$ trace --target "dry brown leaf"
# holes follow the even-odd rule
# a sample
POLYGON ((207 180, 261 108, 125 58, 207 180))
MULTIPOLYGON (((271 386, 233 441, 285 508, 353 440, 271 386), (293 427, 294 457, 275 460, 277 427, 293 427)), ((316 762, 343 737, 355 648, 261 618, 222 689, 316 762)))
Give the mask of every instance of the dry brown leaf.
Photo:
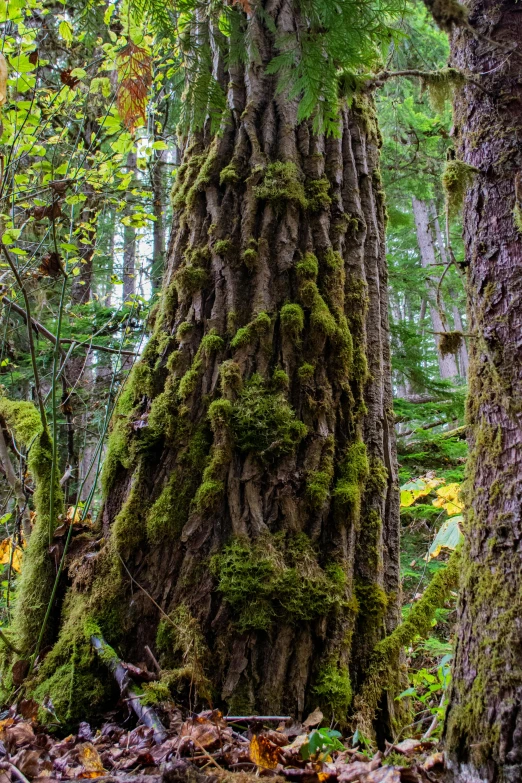
POLYGON ((18 710, 22 717, 28 720, 32 721, 36 721, 38 713, 39 708, 39 704, 33 699, 22 699, 18 706, 18 710))
POLYGON ((430 770, 437 766, 444 767, 444 754, 441 752, 436 752, 427 758, 423 765, 423 769, 430 770))
POLYGON ((430 748, 433 746, 432 742, 424 741, 416 739, 407 739, 393 746, 393 750, 403 754, 404 755, 410 757, 422 751, 430 748))
POLYGON ((317 707, 312 713, 310 713, 303 723, 303 727, 314 727, 318 725, 322 722, 324 716, 321 710, 317 707))
POLYGON ((6 746, 19 748, 24 745, 35 741, 35 735, 30 723, 26 722, 21 722, 10 726, 6 729, 5 738, 6 746))
POLYGON ((43 750, 39 750, 24 748, 17 753, 12 759, 12 763, 27 777, 33 778, 39 775, 39 763, 43 750))
POLYGON ((399 768, 390 766, 384 766, 371 772, 365 777, 361 779, 361 783, 401 783, 401 777, 399 768))
POLYGON ((39 267, 40 274, 51 277, 55 279, 58 278, 63 271, 62 261, 58 253, 54 251, 45 255, 41 260, 39 267))
POLYGON ((199 718, 194 720, 186 721, 181 728, 179 737, 184 738, 188 741, 192 740, 205 750, 209 750, 220 745, 220 732, 218 727, 208 721, 199 722, 199 718))
POLYGON ((261 734, 254 734, 250 743, 250 757, 253 763, 262 768, 269 769, 275 769, 278 765, 280 761, 282 753, 281 748, 270 740, 265 736, 261 734))
POLYGON ((350 783, 359 780, 362 776, 366 775, 372 771, 372 767, 371 762, 366 762, 356 761, 350 764, 345 764, 337 766, 338 772, 338 777, 339 783, 350 783))
POLYGON ((120 50, 117 57, 118 86, 117 93, 117 108, 123 123, 132 133, 140 123, 146 122, 146 109, 149 89, 152 83, 152 59, 150 55, 145 49, 131 42, 120 50))
POLYGON ((91 742, 85 742, 77 746, 78 754, 78 760, 83 768, 83 772, 78 776, 81 778, 91 778, 98 777, 106 772, 104 768, 100 757, 97 750, 91 742))

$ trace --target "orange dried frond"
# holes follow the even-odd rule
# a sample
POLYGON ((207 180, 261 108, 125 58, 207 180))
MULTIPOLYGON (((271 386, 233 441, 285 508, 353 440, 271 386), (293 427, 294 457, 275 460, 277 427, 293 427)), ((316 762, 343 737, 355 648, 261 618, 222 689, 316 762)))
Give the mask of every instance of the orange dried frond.
POLYGON ((249 0, 233 0, 233 4, 236 4, 241 6, 246 13, 250 13, 252 9, 251 8, 251 4, 250 6, 249 0))
POLYGON ((145 122, 148 92, 152 82, 152 59, 147 50, 130 42, 119 53, 117 59, 118 86, 117 95, 117 109, 124 124, 132 133, 141 122, 145 122))

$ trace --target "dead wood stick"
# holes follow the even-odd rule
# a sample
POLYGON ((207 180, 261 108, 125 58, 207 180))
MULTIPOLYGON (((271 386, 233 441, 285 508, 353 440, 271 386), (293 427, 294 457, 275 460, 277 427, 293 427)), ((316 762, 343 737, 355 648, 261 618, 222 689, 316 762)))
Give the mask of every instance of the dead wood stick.
POLYGON ((100 635, 91 635, 91 643, 101 659, 109 669, 118 683, 122 696, 126 697, 137 717, 146 726, 153 729, 154 741, 159 745, 167 739, 167 732, 160 719, 152 707, 141 704, 140 700, 141 696, 127 669, 121 660, 107 642, 100 635))
POLYGON ((148 645, 145 645, 144 650, 145 648, 145 651, 148 655, 152 663, 158 674, 162 673, 161 672, 161 668, 157 660, 148 645))

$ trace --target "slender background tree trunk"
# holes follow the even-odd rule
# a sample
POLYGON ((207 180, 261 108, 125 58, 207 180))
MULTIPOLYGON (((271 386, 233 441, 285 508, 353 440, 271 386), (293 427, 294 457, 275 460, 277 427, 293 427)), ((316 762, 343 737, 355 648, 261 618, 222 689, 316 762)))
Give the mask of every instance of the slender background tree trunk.
POLYGON ((468 272, 470 343, 469 394, 468 411, 471 453, 468 465, 465 540, 462 555, 461 584, 454 680, 445 733, 449 757, 458 780, 519 782, 522 778, 522 554, 520 544, 522 537, 522 362, 520 348, 522 329, 522 236, 515 222, 516 179, 522 169, 522 60, 519 53, 522 36, 522 12, 515 0, 475 0, 469 4, 469 21, 478 35, 473 36, 463 28, 453 38, 453 63, 480 83, 480 90, 468 82, 457 94, 455 122, 458 143, 456 156, 479 170, 467 192, 464 215, 464 235, 468 272))
MULTIPOLYGON (((429 308, 436 344, 440 375, 442 379, 455 379, 458 375, 458 369, 455 356, 451 354, 443 355, 438 347, 440 334, 447 331, 447 320, 444 313, 440 311, 437 302, 437 282, 429 275, 426 281, 429 300, 429 308)), ((428 203, 412 197, 413 212, 422 267, 433 271, 437 263, 432 231, 430 225, 430 207, 428 203)))

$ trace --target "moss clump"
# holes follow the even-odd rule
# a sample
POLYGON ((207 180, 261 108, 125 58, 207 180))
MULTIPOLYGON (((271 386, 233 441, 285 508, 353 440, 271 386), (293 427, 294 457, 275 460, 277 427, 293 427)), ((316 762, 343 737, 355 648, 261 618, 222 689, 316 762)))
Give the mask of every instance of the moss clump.
POLYGON ((307 206, 310 211, 318 211, 322 209, 327 209, 330 205, 332 200, 329 194, 330 184, 327 178, 323 178, 319 179, 306 181, 305 192, 307 202, 307 206))
POLYGON ((271 326, 271 319, 268 313, 262 312, 257 315, 255 319, 246 326, 239 328, 231 342, 231 348, 236 349, 243 347, 252 343, 254 339, 268 333, 271 326))
POLYGON ((246 248, 242 254, 242 258, 245 265, 249 270, 255 269, 257 264, 258 254, 257 244, 254 240, 250 240, 250 246, 246 248), (254 247, 253 243, 255 243, 254 247))
POLYGON ((164 704, 172 701, 172 697, 171 690, 168 684, 168 680, 164 678, 154 682, 145 683, 141 686, 142 690, 142 695, 140 701, 141 704, 154 706, 164 704))
POLYGON ((272 378, 272 384, 275 389, 279 389, 283 391, 288 390, 290 381, 288 374, 284 370, 280 369, 276 369, 273 373, 272 378))
POLYGON ((348 668, 332 661, 322 665, 318 672, 312 691, 320 706, 325 709, 328 715, 343 725, 346 724, 347 714, 353 698, 352 689, 348 668))
POLYGON ((324 258, 324 262, 326 267, 329 271, 336 271, 342 268, 344 264, 343 259, 341 255, 338 251, 334 251, 333 248, 329 248, 325 254, 324 258))
POLYGON ((315 471, 310 473, 306 485, 306 496, 311 507, 316 510, 321 509, 324 505, 330 494, 330 488, 332 477, 327 471, 315 471))
POLYGON ((442 68, 442 69, 425 73, 422 77, 422 85, 428 90, 429 100, 430 104, 434 111, 440 113, 444 112, 446 101, 451 101, 456 89, 464 84, 466 79, 463 73, 457 69, 453 68, 442 68))
POLYGON ((220 365, 220 375, 221 389, 223 394, 234 392, 238 392, 241 390, 243 383, 242 375, 240 366, 232 360, 227 360, 220 365))
POLYGON ((228 399, 217 399, 211 403, 208 410, 208 414, 212 429, 215 433, 218 427, 227 426, 230 424, 233 412, 233 405, 228 399))
POLYGON ((191 295, 201 290, 208 281, 208 274, 207 269, 191 264, 181 266, 175 274, 174 279, 179 295, 191 295))
POLYGON ((381 460, 375 457, 371 457, 369 461, 369 471, 365 486, 366 492, 382 496, 385 494, 388 484, 389 473, 387 469, 381 460))
POLYGON ((132 477, 131 489, 114 521, 112 529, 112 535, 117 551, 128 557, 131 552, 139 548, 144 542, 146 527, 145 515, 146 511, 146 497, 144 490, 142 469, 139 465, 132 477))
POLYGON ((312 253, 305 253, 304 257, 297 263, 296 268, 297 275, 300 280, 316 280, 318 273, 318 258, 312 253))
POLYGON ((224 349, 225 344, 223 339, 213 330, 211 332, 203 337, 200 346, 202 352, 209 356, 218 352, 224 349))
POLYGON ((314 365, 307 363, 303 363, 298 369, 298 377, 301 382, 305 382, 312 379, 315 373, 315 369, 314 365))
POLYGON ((281 309, 280 314, 281 326, 283 333, 295 340, 298 340, 304 327, 304 313, 302 308, 299 304, 291 303, 287 303, 281 309))
MULTIPOLYGON (((224 492, 224 482, 206 477, 207 468, 204 474, 204 479, 197 491, 194 500, 194 505, 197 511, 201 513, 207 512, 214 509, 219 501, 222 497, 224 492)), ((211 463, 210 471, 212 474, 216 466, 215 463, 211 463)))
POLYGON ((220 185, 232 184, 236 183, 240 180, 240 176, 236 168, 234 161, 230 161, 232 162, 222 169, 220 173, 220 185))
POLYGON ((197 386, 202 366, 201 360, 196 356, 191 366, 180 380, 178 390, 178 395, 181 400, 185 400, 195 392, 197 386))
POLYGON ((274 536, 265 536, 253 542, 237 538, 224 548, 222 553, 212 558, 211 569, 218 579, 218 589, 236 614, 236 621, 240 631, 257 630, 268 630, 273 622, 283 618, 286 622, 296 623, 328 615, 344 606, 346 577, 340 564, 331 563, 324 568, 319 565, 316 552, 307 536, 303 534, 291 535, 278 534, 274 536))
POLYGON ((285 162, 277 161, 268 165, 262 183, 254 188, 254 193, 257 198, 271 202, 275 207, 280 207, 287 202, 292 202, 306 208, 307 202, 304 185, 303 186, 298 168, 293 162, 285 162))
POLYGON ((310 321, 310 325, 312 329, 316 329, 328 337, 334 337, 337 332, 337 324, 335 319, 323 298, 318 291, 315 294, 311 310, 310 321))
POLYGON ((515 205, 513 212, 513 216, 514 222, 518 232, 522 234, 522 209, 518 201, 515 205))
POLYGON ((229 253, 232 248, 232 243, 230 239, 222 239, 215 242, 214 246, 214 250, 217 255, 225 256, 229 253))
POLYGON ((217 175, 217 165, 218 161, 217 150, 217 139, 216 137, 208 149, 199 159, 194 167, 198 172, 193 184, 186 192, 185 204, 188 209, 192 209, 195 205, 198 193, 203 191, 212 181, 217 175))
POLYGON ((160 661, 165 668, 170 669, 167 681, 171 687, 175 684, 179 690, 184 686, 196 691, 196 695, 208 700, 211 696, 211 684, 205 673, 205 668, 210 662, 210 654, 198 622, 193 616, 189 608, 185 603, 181 603, 167 618, 162 619, 159 624, 156 639, 157 647, 161 654, 160 661))
POLYGON ((443 357, 444 356, 450 354, 457 354, 463 342, 463 334, 459 331, 453 331, 451 332, 445 332, 439 336, 438 347, 443 357))
MULTIPOLYGON (((446 568, 440 570, 436 573, 419 601, 415 603, 406 619, 388 636, 377 644, 372 654, 363 687, 355 702, 356 711, 355 722, 365 736, 373 736, 372 724, 381 697, 393 679, 394 672, 398 665, 399 654, 404 647, 411 644, 417 637, 424 638, 430 634, 433 620, 436 610, 444 605, 450 591, 458 584, 459 570, 459 553, 457 550, 451 557, 446 568)), ((374 595, 365 605, 374 606, 374 595)), ((365 603, 361 603, 360 614, 363 616, 365 603)), ((357 594, 359 601, 363 598, 359 587, 357 594)))
POLYGON ((442 178, 442 182, 446 197, 446 203, 449 214, 453 216, 458 213, 462 206, 466 191, 470 186, 478 169, 460 160, 449 160, 446 163, 442 178))
POLYGON ((268 386, 259 375, 254 375, 244 386, 234 407, 232 422, 236 445, 242 452, 252 452, 259 455, 278 457, 293 451, 308 432, 306 425, 297 418, 283 393, 268 386))
POLYGON ((340 465, 338 478, 333 493, 337 503, 343 508, 350 507, 352 511, 352 520, 357 524, 359 519, 362 493, 364 486, 369 474, 369 463, 365 444, 359 441, 351 445, 340 465))
POLYGON ((180 324, 176 332, 176 340, 181 341, 190 334, 194 327, 193 322, 185 321, 180 324))

